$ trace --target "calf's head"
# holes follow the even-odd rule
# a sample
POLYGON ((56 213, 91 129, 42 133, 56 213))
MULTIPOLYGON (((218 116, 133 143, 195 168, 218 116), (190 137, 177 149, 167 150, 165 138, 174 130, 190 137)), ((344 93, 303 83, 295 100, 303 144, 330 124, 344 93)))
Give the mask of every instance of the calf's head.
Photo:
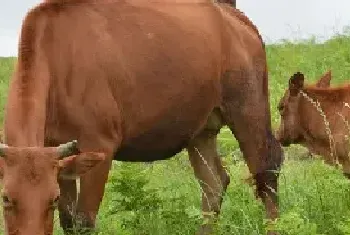
POLYGON ((63 177, 75 178, 88 171, 99 163, 104 160, 104 154, 91 152, 85 153, 80 153, 76 146, 77 142, 73 141, 56 147, 12 147, 4 144, 0 144, 0 178, 2 182, 2 189, 1 196, 2 200, 5 229, 7 235, 50 235, 53 231, 53 221, 54 211, 59 201, 60 191, 57 179, 63 177))
MULTIPOLYGON (((284 146, 288 146, 291 144, 296 144, 300 143, 303 139, 303 133, 301 129, 300 117, 299 106, 300 108, 301 96, 300 91, 302 91, 304 87, 304 76, 301 72, 296 72, 289 80, 289 86, 280 100, 278 107, 278 110, 280 114, 281 120, 280 126, 276 132, 276 137, 279 142, 284 146)), ((313 86, 321 88, 326 88, 330 86, 331 75, 331 71, 326 72, 313 86)))

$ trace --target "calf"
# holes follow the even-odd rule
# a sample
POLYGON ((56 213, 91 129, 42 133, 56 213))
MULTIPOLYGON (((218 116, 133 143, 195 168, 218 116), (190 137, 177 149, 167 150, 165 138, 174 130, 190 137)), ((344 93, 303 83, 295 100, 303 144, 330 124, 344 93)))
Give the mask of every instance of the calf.
POLYGON ((329 71, 322 76, 316 84, 304 86, 304 75, 299 72, 295 73, 289 80, 289 86, 280 101, 278 108, 281 118, 281 124, 277 131, 276 136, 283 146, 288 146, 291 144, 300 144, 308 148, 311 153, 323 156, 326 163, 332 165, 339 163, 343 166, 343 172, 346 177, 350 178, 349 143, 348 134, 349 136, 349 126, 347 121, 350 116, 350 109, 349 105, 350 99, 350 84, 330 89, 331 71, 329 71))

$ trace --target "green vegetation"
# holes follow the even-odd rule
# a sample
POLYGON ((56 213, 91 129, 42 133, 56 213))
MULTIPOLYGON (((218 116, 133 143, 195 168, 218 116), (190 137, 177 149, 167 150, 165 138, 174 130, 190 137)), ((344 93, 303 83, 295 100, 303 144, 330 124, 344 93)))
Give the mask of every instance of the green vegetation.
MULTIPOLYGON (((155 163, 151 165, 135 163, 115 163, 112 170, 103 203, 99 215, 96 234, 107 235, 111 234, 128 235, 192 235, 201 222, 200 197, 200 190, 187 158, 187 154, 183 152, 171 160, 155 163)), ((343 235, 350 234, 350 185, 339 170, 326 165, 319 159, 305 159, 306 150, 298 146, 293 146, 286 149, 286 160, 281 172, 279 193, 280 199, 281 219, 277 222, 276 227, 282 234, 291 235, 343 235)), ((287 85, 289 77, 296 71, 302 71, 306 76, 307 82, 313 82, 329 69, 333 72, 332 84, 341 84, 350 79, 350 38, 346 35, 340 35, 322 44, 316 44, 313 39, 295 44, 286 41, 281 44, 268 45, 267 50, 269 67, 270 95, 273 127, 277 127, 279 123, 279 117, 276 107, 287 85)), ((217 229, 219 235, 256 235, 264 233, 264 211, 261 203, 255 199, 252 187, 243 182, 248 176, 248 170, 244 163, 236 141, 227 129, 222 129, 220 136, 219 149, 231 175, 231 182, 222 207, 222 212, 217 229)), ((0 59, 0 106, 4 106, 9 78, 13 70, 14 59, 0 59)), ((56 234, 63 234, 57 219, 56 226, 56 234)), ((1 122, 4 115, 0 115, 1 122)))

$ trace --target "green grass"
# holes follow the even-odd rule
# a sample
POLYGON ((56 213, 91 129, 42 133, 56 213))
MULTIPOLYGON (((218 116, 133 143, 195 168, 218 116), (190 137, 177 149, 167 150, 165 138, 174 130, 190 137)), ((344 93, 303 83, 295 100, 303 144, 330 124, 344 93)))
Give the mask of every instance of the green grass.
MULTIPOLYGON (((143 235, 175 235, 179 234, 192 235, 200 223, 200 192, 198 184, 194 177, 187 158, 187 154, 183 152, 170 160, 149 165, 134 163, 115 163, 111 172, 105 195, 99 215, 96 234, 143 235)), ((350 185, 340 171, 324 164, 320 159, 305 159, 306 150, 298 146, 293 146, 286 149, 286 160, 281 172, 279 193, 280 201, 281 217, 276 226, 282 234, 293 235, 341 235, 350 234, 350 185)), ((267 49, 269 69, 270 93, 273 127, 279 125, 279 117, 276 106, 288 82, 289 77, 296 71, 302 71, 306 76, 306 82, 313 82, 330 68, 333 72, 332 84, 340 84, 350 80, 350 37, 342 35, 334 38, 322 44, 316 44, 311 40, 293 44, 287 41, 282 44, 268 45, 267 49)), ((218 235, 255 235, 264 233, 264 211, 261 203, 255 199, 252 187, 242 182, 248 175, 248 170, 244 163, 236 141, 227 129, 223 129, 220 134, 219 150, 228 167, 232 180, 225 197, 218 226, 218 235)), ((12 72, 15 59, 2 58, 0 62, 0 106, 4 105, 9 78, 12 72)), ((55 234, 63 234, 57 222, 55 234)), ((3 116, 1 112, 0 122, 3 116)))

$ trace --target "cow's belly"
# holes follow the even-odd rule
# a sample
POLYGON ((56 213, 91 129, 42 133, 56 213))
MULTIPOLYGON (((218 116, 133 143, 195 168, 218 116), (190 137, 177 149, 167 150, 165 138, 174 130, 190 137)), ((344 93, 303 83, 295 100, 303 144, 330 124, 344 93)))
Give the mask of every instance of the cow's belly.
POLYGON ((202 103, 194 102, 189 106, 185 107, 180 105, 159 113, 158 117, 153 119, 146 123, 138 122, 138 119, 131 123, 136 131, 136 132, 122 141, 120 148, 116 151, 114 159, 122 161, 148 161, 161 160, 169 158, 180 152, 197 133, 206 125, 208 118, 214 107, 214 100, 212 97, 202 103), (138 125, 137 123, 143 123, 138 125))
MULTIPOLYGON (((149 162, 159 160, 164 160, 169 158, 173 156, 182 151, 183 148, 185 148, 188 142, 189 138, 182 137, 182 142, 178 141, 174 142, 172 146, 167 147, 163 145, 159 144, 154 141, 150 143, 149 139, 153 139, 151 134, 147 134, 140 136, 136 138, 129 144, 123 146, 116 152, 114 156, 114 160, 130 162, 149 162)), ((167 140, 171 140, 171 137, 165 136, 164 139, 167 140)), ((163 139, 158 141, 161 143, 163 139)))

